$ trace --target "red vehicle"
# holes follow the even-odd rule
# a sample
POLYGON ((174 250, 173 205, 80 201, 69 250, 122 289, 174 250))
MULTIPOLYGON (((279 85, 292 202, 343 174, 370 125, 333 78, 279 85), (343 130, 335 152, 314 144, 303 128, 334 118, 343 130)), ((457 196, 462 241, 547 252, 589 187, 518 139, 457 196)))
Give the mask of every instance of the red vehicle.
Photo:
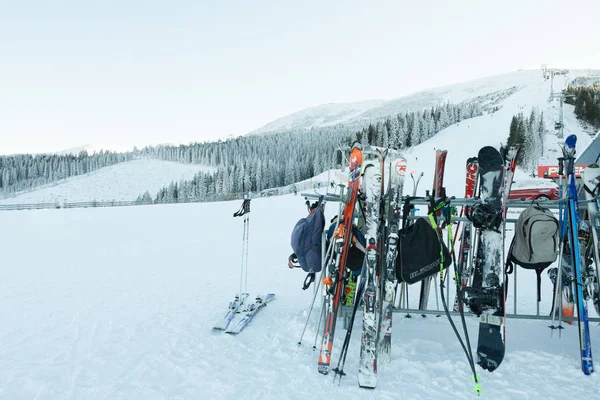
POLYGON ((540 199, 555 200, 559 200, 559 188, 556 183, 549 179, 531 178, 527 179, 520 179, 513 182, 509 196, 509 200, 519 200, 517 199, 533 200, 540 199))

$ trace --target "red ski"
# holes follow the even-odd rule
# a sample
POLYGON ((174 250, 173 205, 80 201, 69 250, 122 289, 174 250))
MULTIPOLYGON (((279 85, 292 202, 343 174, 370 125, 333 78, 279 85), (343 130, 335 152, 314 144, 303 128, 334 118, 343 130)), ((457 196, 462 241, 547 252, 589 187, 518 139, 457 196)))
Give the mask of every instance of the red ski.
MULTIPOLYGON (((436 150, 435 171, 433 185, 433 189, 431 195, 433 197, 441 197, 443 188, 443 183, 445 164, 447 154, 447 150, 436 150)), ((428 302, 430 289, 432 280, 438 275, 436 274, 426 278, 421 282, 421 289, 419 299, 419 310, 426 310, 428 302)), ((441 215, 441 209, 436 215, 441 215)), ((442 236, 441 228, 439 228, 440 234, 442 236)))
POLYGON ((325 304, 326 308, 325 327, 319 355, 318 366, 318 372, 325 375, 329 373, 334 336, 338 310, 342 297, 343 287, 346 276, 346 271, 347 255, 351 244, 352 236, 352 224, 359 185, 359 181, 362 163, 362 150, 355 145, 350 154, 350 163, 348 187, 348 199, 344 208, 343 218, 333 235, 336 242, 336 258, 334 268, 323 280, 324 287, 327 292, 325 304))

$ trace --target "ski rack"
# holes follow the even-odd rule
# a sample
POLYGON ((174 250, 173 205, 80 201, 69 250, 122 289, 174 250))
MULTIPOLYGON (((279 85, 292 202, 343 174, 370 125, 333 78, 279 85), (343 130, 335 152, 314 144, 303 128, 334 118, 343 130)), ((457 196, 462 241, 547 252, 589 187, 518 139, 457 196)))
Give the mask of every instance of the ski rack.
MULTIPOLYGON (((536 302, 537 305, 536 314, 519 314, 517 308, 517 272, 520 268, 514 268, 512 275, 513 287, 512 291, 513 307, 513 312, 509 314, 507 306, 506 314, 506 318, 513 319, 547 320, 552 321, 552 315, 540 315, 539 302, 536 302)), ((567 205, 568 198, 557 200, 527 200, 523 199, 515 200, 508 200, 506 206, 506 210, 518 208, 523 209, 535 205, 539 205, 550 209, 554 209, 558 210, 561 205, 567 205)), ((408 315, 412 313, 416 315, 428 314, 441 315, 442 310, 423 310, 401 307, 402 302, 400 300, 398 307, 394 307, 394 312, 398 313, 402 312, 408 315)), ((477 198, 461 198, 449 197, 451 206, 472 206, 482 201, 477 198)), ((427 206, 431 204, 432 198, 419 197, 415 198, 404 196, 404 200, 409 199, 410 204, 427 206)), ((579 200, 577 206, 579 211, 586 209, 586 204, 595 200, 579 200)), ((465 217, 450 216, 451 223, 462 221, 471 222, 465 217)), ((505 218, 507 224, 516 224, 517 218, 505 218)), ((563 321, 577 321, 577 317, 570 317, 562 316, 563 321)), ((600 323, 600 317, 588 317, 589 321, 600 323)), ((423 218, 423 215, 406 216, 410 220, 423 218)), ((450 311, 450 315, 460 315, 458 312, 450 311)), ((449 291, 450 284, 446 283, 446 290, 449 291)), ((476 318, 473 314, 465 311, 465 315, 472 315, 476 318)), ((433 198, 434 202, 442 198, 433 198)), ((439 217, 440 222, 444 217, 439 217)), ((440 289, 436 284, 436 290, 440 289)))
MULTIPOLYGON (((536 302, 536 314, 519 314, 517 308, 518 303, 517 298, 517 272, 520 268, 514 268, 512 275, 513 286, 512 290, 513 308, 513 312, 509 313, 507 307, 506 318, 511 319, 552 320, 552 315, 540 315, 539 302, 536 302)), ((569 199, 565 198, 560 200, 525 200, 523 199, 507 201, 507 210, 511 208, 518 208, 523 209, 536 204, 552 209, 558 210, 561 204, 565 205, 569 199)), ((422 310, 410 308, 401 308, 400 304, 394 307, 394 313, 403 313, 419 315, 426 314, 441 315, 442 310, 422 310)), ((320 199, 324 201, 344 202, 344 197, 337 195, 333 195, 309 193, 301 193, 305 198, 320 199)), ((450 204, 456 206, 471 206, 481 201, 477 198, 460 198, 450 197, 450 204)), ((349 320, 352 307, 340 305, 339 316, 343 317, 343 325, 345 329, 348 327, 349 320)), ((418 197, 414 198, 410 197, 409 204, 426 206, 430 205, 430 198, 418 197)), ((594 200, 580 200, 578 203, 578 210, 582 210, 586 208, 586 204, 594 200)), ((451 216, 451 223, 460 221, 467 222, 471 222, 465 217, 451 216)), ((507 224, 516 224, 517 218, 505 218, 507 224)), ((563 321, 577 321, 577 317, 570 317, 562 316, 563 321)), ((425 217, 422 215, 410 215, 406 218, 413 220, 425 217)), ((600 323, 600 317, 588 317, 590 322, 600 323)), ((458 312, 450 311, 451 315, 460 315, 458 312)), ((439 290, 439 286, 434 284, 435 290, 439 290)), ((446 284, 447 291, 449 291, 450 284, 446 284)), ((405 201, 410 196, 404 196, 405 201)), ((464 315, 474 315, 468 312, 464 315)), ((440 198, 434 198, 435 201, 440 200, 440 198)), ((440 221, 444 217, 439 217, 440 221)))

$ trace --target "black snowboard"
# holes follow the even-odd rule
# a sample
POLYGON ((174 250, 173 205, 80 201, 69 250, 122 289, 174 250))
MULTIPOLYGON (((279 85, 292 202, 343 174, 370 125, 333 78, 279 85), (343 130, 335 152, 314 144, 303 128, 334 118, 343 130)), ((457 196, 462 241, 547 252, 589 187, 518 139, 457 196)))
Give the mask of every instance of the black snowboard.
POLYGON ((478 243, 472 287, 465 289, 465 301, 473 313, 480 317, 480 322, 477 352, 478 359, 477 363, 486 370, 493 371, 498 367, 504 358, 505 348, 505 305, 503 255, 504 239, 502 215, 504 206, 502 198, 504 186, 504 175, 505 169, 503 157, 495 147, 485 146, 478 153, 479 167, 480 195, 481 203, 471 209, 473 225, 478 231, 478 243))

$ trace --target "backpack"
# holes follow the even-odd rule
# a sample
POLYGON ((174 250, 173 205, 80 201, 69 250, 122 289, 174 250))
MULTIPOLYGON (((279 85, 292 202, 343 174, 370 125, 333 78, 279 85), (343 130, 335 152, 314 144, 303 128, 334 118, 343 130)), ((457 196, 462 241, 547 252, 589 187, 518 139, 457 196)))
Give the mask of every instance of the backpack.
POLYGON ((527 269, 532 269, 536 271, 537 275, 537 283, 538 303, 541 299, 541 275, 542 271, 556 261, 558 254, 557 248, 559 241, 559 224, 557 219, 549 209, 536 205, 525 209, 519 217, 515 226, 515 233, 508 253, 507 266, 507 273, 512 273, 513 263, 527 269))
POLYGON ((306 217, 299 220, 292 231, 291 238, 291 245, 301 267, 305 271, 311 273, 320 272, 322 268, 321 262, 322 240, 322 235, 325 225, 325 220, 323 206, 320 202, 317 207, 306 217))
MULTIPOLYGON (((440 249, 440 240, 437 233, 425 218, 419 218, 412 224, 403 228, 399 231, 398 256, 396 262, 396 276, 399 282, 404 282, 411 284, 418 282, 440 271, 441 258, 440 249)), ((446 245, 442 243, 443 245, 443 269, 447 268, 451 263, 451 257, 446 245)))
MULTIPOLYGON (((355 242, 359 244, 362 249, 366 249, 366 238, 357 226, 353 224, 352 231, 353 239, 349 250, 346 262, 346 266, 349 270, 354 271, 361 272, 365 255, 365 251, 360 249, 355 242)), ((334 219, 328 230, 327 235, 327 246, 329 246, 329 242, 334 232, 337 225, 334 219)))

